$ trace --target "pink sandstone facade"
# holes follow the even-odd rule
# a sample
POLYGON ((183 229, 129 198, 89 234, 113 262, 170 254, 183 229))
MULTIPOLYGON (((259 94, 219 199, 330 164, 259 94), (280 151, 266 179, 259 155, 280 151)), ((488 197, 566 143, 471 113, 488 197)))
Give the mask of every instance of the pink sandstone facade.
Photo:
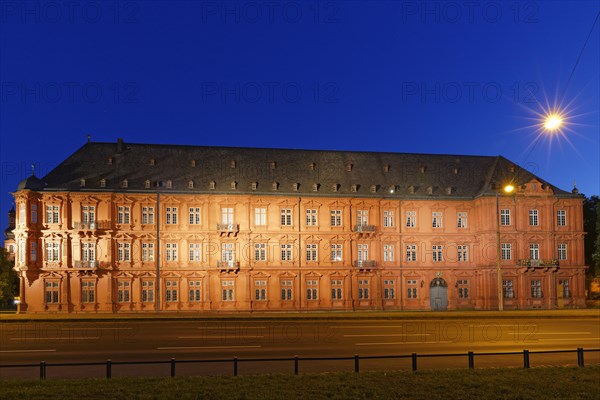
POLYGON ((364 175, 357 170, 370 163, 374 153, 329 152, 346 157, 346 161, 326 161, 336 171, 315 176, 312 172, 324 162, 322 152, 286 150, 278 161, 278 150, 270 150, 268 157, 259 157, 261 149, 218 148, 218 160, 209 158, 213 148, 185 147, 177 158, 160 153, 160 145, 130 145, 124 149, 109 143, 89 143, 44 178, 28 177, 14 194, 16 213, 14 234, 15 268, 20 276, 20 312, 36 313, 203 312, 230 311, 390 310, 498 309, 498 254, 501 259, 503 305, 505 309, 584 307, 585 271, 583 242, 582 197, 556 188, 499 156, 471 160, 465 155, 442 160, 444 173, 430 161, 439 155, 402 163, 401 169, 413 169, 409 175, 386 178, 402 161, 394 153, 380 153, 364 175), (517 189, 513 195, 496 194, 508 175, 517 189), (270 176, 266 177, 254 168, 240 169, 257 157, 270 176), (288 182, 289 168, 279 178, 273 171, 290 161, 296 173, 288 182), (468 175, 472 191, 465 189, 461 174, 468 175), (198 172, 218 163, 218 172, 198 172), (165 165, 169 160, 190 173, 165 165), (118 178, 111 171, 122 162, 118 178), (90 166, 74 167, 89 158, 90 166), (121 159, 126 152, 130 165, 121 159), (200 148, 202 155, 189 155, 200 148), (173 173, 174 180, 161 179, 173 173), (501 249, 496 246, 499 230, 501 249))

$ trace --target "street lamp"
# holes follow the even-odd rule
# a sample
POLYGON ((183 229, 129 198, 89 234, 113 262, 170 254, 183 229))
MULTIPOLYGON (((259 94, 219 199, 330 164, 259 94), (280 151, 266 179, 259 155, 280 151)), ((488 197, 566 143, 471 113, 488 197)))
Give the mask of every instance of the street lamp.
MULTIPOLYGON (((497 228, 496 232, 497 256, 497 269, 498 291, 498 310, 503 312, 503 291, 502 268, 502 263, 500 237, 500 219, 499 196, 499 190, 496 190, 496 216, 497 228)), ((506 184, 502 189, 503 192, 508 194, 513 192, 515 188, 510 184, 506 184)))

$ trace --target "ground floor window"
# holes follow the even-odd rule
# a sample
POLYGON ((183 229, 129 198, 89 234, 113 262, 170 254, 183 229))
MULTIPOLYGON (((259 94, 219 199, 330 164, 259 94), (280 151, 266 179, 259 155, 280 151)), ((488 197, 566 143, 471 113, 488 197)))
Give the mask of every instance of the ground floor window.
POLYGON ((268 300, 267 299, 267 287, 266 289, 267 281, 265 280, 257 280, 253 283, 255 283, 255 300, 260 301, 268 300))
POLYGON ((59 282, 57 281, 46 281, 45 284, 45 302, 48 304, 54 304, 59 303, 59 282))
POLYGON ((388 280, 384 280, 384 298, 389 300, 394 299, 395 299, 395 285, 394 287, 395 281, 390 279, 388 280))
POLYGON ((142 302, 154 302, 154 281, 143 280, 142 283, 142 302))
POLYGON ((469 298, 469 281, 466 279, 460 279, 462 280, 457 280, 458 296, 458 297, 462 299, 466 299, 469 298))
POLYGON ((569 280, 567 279, 562 279, 564 280, 559 280, 559 285, 562 285, 562 296, 563 298, 567 298, 571 297, 570 294, 569 280))
POLYGON ((82 281, 81 284, 81 299, 82 303, 94 303, 95 301, 95 282, 93 281, 82 281))
POLYGON ((222 282, 222 300, 225 301, 234 301, 235 297, 234 296, 234 281, 232 280, 225 280, 223 281, 222 282))
POLYGON ((514 294, 513 280, 503 280, 503 296, 504 298, 511 299, 515 297, 514 294))
POLYGON ((291 280, 281 280, 280 285, 281 283, 281 300, 292 300, 293 298, 293 281, 291 280))
POLYGON ((201 300, 201 281, 199 280, 192 280, 188 282, 189 290, 189 302, 200 302, 201 300))
POLYGON ((306 283, 307 288, 306 290, 307 296, 307 300, 318 300, 318 280, 307 280, 306 283))
POLYGON ((342 300, 343 296, 342 297, 343 291, 343 280, 339 279, 335 279, 331 280, 331 290, 332 300, 342 300))
POLYGON ((167 280, 166 283, 166 289, 165 293, 166 301, 169 302, 177 302, 178 300, 178 282, 174 280, 167 280))
POLYGON ((407 298, 410 299, 415 299, 418 297, 418 293, 417 280, 407 280, 407 298))
POLYGON ((117 300, 120 303, 126 303, 130 302, 130 282, 128 281, 118 281, 117 300))
POLYGON ((542 298, 543 296, 541 284, 541 280, 537 279, 533 279, 532 281, 531 279, 531 297, 534 298, 542 298))
POLYGON ((369 288, 370 282, 367 278, 363 280, 358 280, 358 298, 361 299, 369 299, 369 288))

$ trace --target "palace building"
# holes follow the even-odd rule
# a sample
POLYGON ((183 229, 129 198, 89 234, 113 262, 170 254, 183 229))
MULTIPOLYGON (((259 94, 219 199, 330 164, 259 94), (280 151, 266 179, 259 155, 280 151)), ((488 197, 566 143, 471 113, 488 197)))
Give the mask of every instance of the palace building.
POLYGON ((576 191, 565 192, 501 156, 478 156, 165 145, 127 143, 120 139, 115 143, 88 142, 41 179, 33 175, 20 182, 15 193, 14 228, 9 239, 15 250, 15 268, 20 276, 20 312, 40 313, 205 312, 339 310, 477 310, 584 307, 584 264, 582 198, 576 191), (515 187, 511 194, 502 189, 507 185, 515 187))

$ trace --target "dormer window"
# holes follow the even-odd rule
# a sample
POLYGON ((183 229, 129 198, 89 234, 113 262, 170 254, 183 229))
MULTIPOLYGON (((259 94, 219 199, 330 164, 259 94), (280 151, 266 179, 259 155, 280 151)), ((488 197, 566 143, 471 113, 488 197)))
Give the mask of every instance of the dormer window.
POLYGON ((128 188, 128 180, 126 179, 124 179, 121 184, 121 187, 124 188, 128 188))
POLYGON ((190 163, 191 167, 196 167, 196 160, 191 160, 190 163))
POLYGON ((236 168, 236 161, 234 160, 230 160, 230 168, 236 168))
POLYGON ((317 183, 313 183, 312 186, 312 190, 313 192, 317 192, 319 188, 319 184, 317 183))
POLYGON ((85 187, 85 180, 86 179, 82 178, 80 180, 80 187, 85 187))
POLYGON ((251 190, 256 191, 258 186, 258 182, 252 182, 251 185, 251 190))
POLYGON ((236 181, 232 181, 230 184, 231 191, 232 190, 236 190, 237 188, 237 183, 236 181))
POLYGON ((459 172, 460 170, 458 167, 454 167, 453 172, 456 176, 459 172))
POLYGON ((314 171, 316 168, 316 163, 313 162, 309 164, 309 170, 314 171))
POLYGON ((427 189, 427 193, 428 195, 432 195, 433 193, 433 188, 432 186, 428 186, 427 189))
POLYGON ((151 181, 149 180, 145 180, 144 186, 146 189, 150 189, 151 187, 151 181))
POLYGON ((279 183, 277 182, 272 182, 272 190, 274 191, 278 190, 279 183))
POLYGON ((276 170, 277 165, 278 164, 274 161, 273 160, 270 164, 270 169, 274 170, 275 168, 276 170))
POLYGON ((446 189, 446 193, 447 195, 451 195, 452 193, 452 187, 447 187, 446 189))
POLYGON ((424 166, 420 166, 419 169, 420 173, 425 173, 426 169, 426 167, 424 166))
POLYGON ((415 192, 415 187, 411 185, 411 186, 408 187, 408 193, 410 194, 414 194, 415 192))
POLYGON ((339 187, 340 186, 336 183, 332 185, 332 190, 333 192, 337 192, 339 187))
POLYGON ((155 164, 155 160, 156 159, 152 158, 150 159, 149 160, 149 165, 154 166, 155 164))
POLYGON ((357 184, 355 184, 351 185, 351 189, 350 187, 351 192, 357 192, 358 186, 357 184))
POLYGON ((299 187, 299 183, 294 183, 292 186, 292 190, 295 192, 297 192, 299 187))
POLYGON ((166 184, 166 188, 168 189, 172 189, 173 185, 172 184, 172 180, 167 180, 166 184))
POLYGON ((194 181, 192 180, 191 179, 188 183, 188 189, 193 189, 194 187, 194 181))
POLYGON ((211 181, 209 184, 209 188, 210 190, 214 190, 216 187, 216 183, 215 181, 211 181))
POLYGON ((351 172, 353 168, 353 164, 351 163, 347 163, 346 166, 346 170, 347 172, 351 172))
POLYGON ((102 188, 106 187, 106 181, 105 179, 101 179, 100 182, 100 187, 102 188))
POLYGON ((377 189, 377 185, 371 185, 370 188, 370 192, 372 193, 376 193, 377 189))
POLYGON ((107 164, 110 165, 112 165, 113 161, 112 157, 109 157, 107 160, 107 164))
POLYGON ((383 166, 383 170, 386 174, 387 173, 390 171, 390 165, 387 164, 383 166))

